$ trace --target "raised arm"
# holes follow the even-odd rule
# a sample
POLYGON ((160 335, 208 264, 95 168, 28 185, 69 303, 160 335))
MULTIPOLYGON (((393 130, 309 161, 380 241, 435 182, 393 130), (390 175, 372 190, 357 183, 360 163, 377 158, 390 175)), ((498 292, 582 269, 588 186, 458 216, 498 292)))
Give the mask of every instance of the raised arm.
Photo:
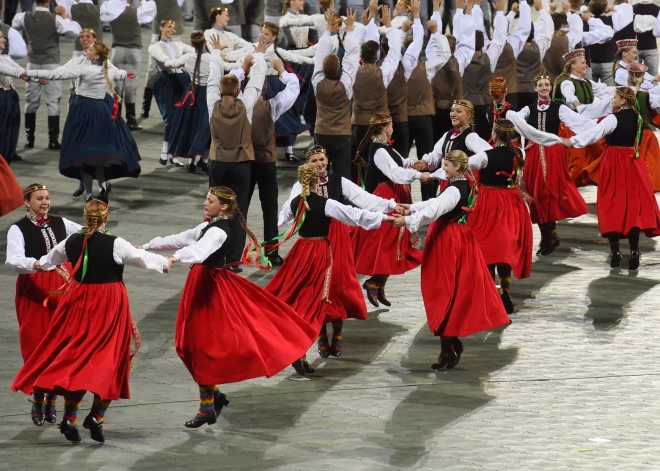
POLYGON ((140 5, 137 9, 137 19, 138 23, 142 24, 146 24, 152 22, 155 18, 157 14, 157 6, 154 0, 142 0, 140 5))
POLYGON ((588 32, 583 32, 582 43, 584 47, 594 44, 602 44, 612 39, 614 32, 613 28, 604 24, 602 20, 593 17, 588 20, 589 30, 588 32))
POLYGON ((460 191, 454 187, 449 187, 437 197, 432 199, 430 203, 420 211, 405 217, 406 227, 410 232, 416 232, 420 226, 428 225, 444 214, 454 209, 460 201, 460 191))
POLYGON ((58 9, 56 7, 56 29, 58 34, 63 35, 71 39, 77 38, 80 34, 81 30, 81 26, 76 22, 69 19, 65 9, 64 12, 58 13, 58 9))
POLYGON ((571 13, 570 11, 566 12, 567 20, 569 26, 569 30, 566 36, 567 36, 569 43, 569 52, 575 49, 577 44, 582 40, 583 30, 583 24, 581 19, 579 15, 571 13))
POLYGON ((552 18, 547 11, 541 9, 537 20, 534 24, 534 42, 539 46, 540 59, 542 61, 551 44, 552 38, 554 34, 554 26, 552 18))
POLYGON ((9 28, 8 34, 7 34, 9 42, 8 54, 11 58, 16 59, 24 58, 27 54, 27 46, 21 34, 17 30, 13 28, 9 28))
POLYGON ((507 42, 511 45, 515 57, 517 58, 520 53, 523 49, 531 31, 531 9, 529 5, 526 1, 521 1, 519 7, 520 17, 516 31, 508 36, 507 42))
POLYGON ((404 69, 404 74, 406 81, 409 80, 413 71, 417 66, 420 54, 423 46, 424 38, 424 29, 419 18, 415 18, 412 26, 413 34, 413 42, 408 47, 401 61, 404 69))
POLYGON ((397 205, 396 201, 392 199, 387 200, 372 194, 366 191, 346 178, 342 177, 342 195, 357 207, 371 211, 383 213, 392 211, 397 205))
POLYGON ((427 59, 425 64, 428 82, 431 83, 436 73, 448 62, 451 57, 451 52, 449 43, 445 35, 441 34, 437 29, 438 28, 437 24, 433 20, 429 22, 429 31, 431 35, 426 48, 426 57, 427 59), (434 32, 430 32, 433 28, 434 32))
POLYGON ((215 105, 221 98, 220 82, 224 74, 224 66, 220 49, 213 49, 210 61, 210 72, 207 85, 207 103, 209 112, 209 116, 212 116, 215 105))
POLYGON ((330 199, 326 201, 325 210, 325 215, 351 226, 358 226, 367 230, 371 230, 379 228, 382 221, 389 217, 383 213, 369 211, 342 204, 334 200, 330 199))
MULTIPOLYGON (((282 115, 292 107, 299 95, 300 91, 300 85, 298 77, 294 74, 283 71, 283 65, 282 68, 280 79, 285 85, 285 89, 281 91, 274 97, 269 100, 271 107, 271 115, 273 122, 277 121, 281 115, 282 115)), ((281 60, 277 62, 281 64, 281 60)))
POLYGON ((254 62, 249 75, 249 80, 243 92, 241 99, 245 106, 248 120, 251 124, 252 120, 252 115, 254 106, 260 95, 263 88, 267 66, 262 52, 257 52, 254 56, 254 62))
MULTIPOLYGON (((460 75, 463 76, 465 69, 470 63, 475 53, 475 28, 472 21, 462 21, 462 23, 459 36, 457 36, 457 42, 454 56, 457 61, 460 75)), ((455 17, 460 15, 463 16, 463 12, 457 11, 455 17)))
MULTIPOLYGON (((491 66, 491 73, 495 71, 499 57, 502 53, 506 40, 507 34, 506 34, 508 22, 501 11, 497 11, 494 21, 494 30, 493 39, 486 49, 485 53, 489 57, 491 66)), ((498 6, 500 3, 498 0, 498 6)))
POLYGON ((347 97, 350 101, 353 97, 353 87, 355 80, 357 71, 359 67, 360 55, 359 47, 356 38, 356 32, 347 32, 344 41, 344 56, 342 60, 342 74, 340 80, 344 86, 347 97))
POLYGON ((332 52, 332 38, 330 32, 326 31, 319 40, 317 44, 317 51, 314 60, 314 69, 312 77, 312 83, 315 94, 318 85, 325 77, 323 70, 323 63, 325 59, 332 52))
MULTIPOLYGON (((384 85, 387 88, 393 78, 401 59, 401 55, 402 39, 400 30, 395 29, 389 26, 386 34, 389 48, 388 53, 380 67, 382 73, 384 85)), ((385 21, 389 12, 389 8, 384 6, 383 9, 383 17, 385 21)))

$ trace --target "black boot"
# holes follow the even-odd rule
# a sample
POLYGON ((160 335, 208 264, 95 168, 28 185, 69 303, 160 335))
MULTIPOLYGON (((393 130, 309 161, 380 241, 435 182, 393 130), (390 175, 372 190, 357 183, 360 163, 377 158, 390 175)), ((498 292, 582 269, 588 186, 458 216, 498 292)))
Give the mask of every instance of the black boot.
POLYGON ((25 123, 26 139, 25 148, 30 148, 30 149, 34 147, 35 136, 36 122, 36 113, 25 113, 24 117, 25 123))
POLYGON ((632 250, 630 255, 629 262, 629 270, 636 270, 639 268, 640 260, 640 254, 638 250, 632 250))
POLYGON ((145 119, 149 117, 150 108, 153 95, 153 89, 145 87, 143 96, 142 113, 141 118, 145 119))
POLYGON ((378 287, 369 285, 373 278, 368 279, 370 280, 365 281, 362 286, 365 290, 367 295, 367 298, 371 304, 375 307, 379 307, 378 296, 378 287))
POLYGON ((103 424, 98 422, 98 420, 90 413, 85 419, 83 423, 83 427, 89 430, 91 435, 92 440, 102 443, 105 443, 103 424))
POLYGON ((136 114, 135 103, 126 103, 126 121, 130 131, 136 131, 144 129, 140 126, 139 126, 136 120, 136 114))
POLYGON ((611 253, 611 268, 618 268, 620 265, 622 258, 623 258, 621 253, 619 252, 621 251, 616 250, 615 252, 611 253))
POLYGON ((48 132, 49 138, 48 149, 53 150, 61 150, 61 145, 59 141, 60 123, 60 116, 48 116, 48 132))
POLYGON ((81 440, 80 434, 77 427, 71 423, 68 419, 65 418, 61 421, 60 426, 60 433, 64 434, 67 440, 74 442, 80 442, 81 440))
POLYGON ((214 408, 216 415, 216 417, 220 415, 224 407, 228 406, 230 402, 229 398, 218 390, 214 395, 214 408))

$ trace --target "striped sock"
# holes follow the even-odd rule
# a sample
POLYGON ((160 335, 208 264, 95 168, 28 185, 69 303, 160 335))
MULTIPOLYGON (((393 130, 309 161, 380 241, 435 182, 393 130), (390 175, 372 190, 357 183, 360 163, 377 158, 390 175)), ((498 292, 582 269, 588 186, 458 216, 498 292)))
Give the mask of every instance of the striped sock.
POLYGON ((95 395, 94 398, 92 408, 90 413, 92 414, 99 424, 103 424, 105 414, 111 402, 110 400, 102 400, 99 396, 95 395))
POLYGON ((47 414, 52 415, 56 415, 56 413, 57 395, 48 393, 46 397, 45 410, 47 414))
POLYGON ((43 417, 44 413, 44 393, 34 393, 34 400, 31 413, 33 417, 43 417))
POLYGON ((214 393, 215 385, 199 385, 200 399, 200 405, 198 415, 205 416, 215 412, 214 409, 214 393))
POLYGON ((68 397, 64 396, 64 410, 63 419, 69 420, 73 425, 77 425, 78 412, 80 405, 82 401, 82 398, 78 396, 74 397, 68 397))

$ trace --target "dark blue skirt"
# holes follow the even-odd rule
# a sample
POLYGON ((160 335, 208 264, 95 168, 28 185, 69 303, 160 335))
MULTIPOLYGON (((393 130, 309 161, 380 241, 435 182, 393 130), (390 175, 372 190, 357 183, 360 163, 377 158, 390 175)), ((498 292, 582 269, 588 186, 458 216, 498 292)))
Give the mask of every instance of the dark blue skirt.
POLYGON ((18 95, 15 90, 6 90, 0 89, 0 154, 9 164, 15 153, 18 141, 21 122, 21 115, 18 95))
POLYGON ((172 125, 168 141, 168 153, 178 157, 189 158, 194 156, 201 155, 210 147, 211 140, 209 118, 206 94, 207 90, 207 86, 197 86, 195 90, 195 105, 190 107, 191 101, 190 97, 183 106, 175 107, 173 111, 172 125))
POLYGON ((159 72, 153 87, 153 93, 165 124, 164 133, 164 141, 168 141, 170 135, 175 107, 174 106, 183 96, 191 82, 189 74, 185 72, 177 74, 169 74, 165 72, 159 72))
POLYGON ((125 177, 137 178, 141 170, 139 163, 140 156, 136 143, 125 122, 120 115, 115 120, 111 119, 114 100, 107 93, 103 100, 90 98, 76 95, 71 103, 63 131, 59 168, 61 174, 70 178, 80 179, 80 167, 94 167, 101 166, 105 168, 105 175, 107 180, 125 177))
MULTIPOLYGON (((313 91, 311 85, 311 78, 313 71, 313 66, 307 65, 291 64, 290 66, 294 73, 298 75, 300 82, 300 93, 294 105, 275 122, 275 133, 278 146, 292 145, 297 135, 303 133, 312 127, 308 124, 303 124, 301 120, 302 115, 307 99, 307 95, 310 90, 313 96, 313 91)), ((267 79, 268 86, 266 95, 263 99, 270 99, 286 87, 280 80, 278 76, 268 76, 267 79)))

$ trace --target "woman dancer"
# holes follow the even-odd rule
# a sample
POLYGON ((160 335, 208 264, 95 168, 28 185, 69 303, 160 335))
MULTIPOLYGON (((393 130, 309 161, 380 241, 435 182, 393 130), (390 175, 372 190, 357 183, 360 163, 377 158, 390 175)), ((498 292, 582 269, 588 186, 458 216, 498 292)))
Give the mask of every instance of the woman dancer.
MULTIPOLYGON (((328 343, 327 322, 322 325, 318 340, 318 353, 323 358, 330 356, 337 357, 342 354, 342 331, 344 318, 367 320, 367 311, 360 285, 357 279, 355 265, 351 248, 349 227, 334 218, 330 224, 328 235, 334 260, 331 282, 331 289, 335 296, 333 302, 329 307, 326 320, 332 323, 333 331, 331 343, 328 343)), ((348 203, 366 210, 383 213, 402 212, 402 208, 392 199, 387 200, 367 192, 347 179, 327 172, 328 160, 326 151, 323 147, 315 145, 306 154, 307 162, 315 167, 319 175, 319 183, 315 192, 321 196, 343 203, 348 203)), ((291 208, 291 201, 303 192, 301 182, 295 182, 289 198, 283 205, 277 226, 283 226, 294 219, 294 214, 291 208)))
MULTIPOLYGON (((387 306, 391 305, 385 295, 385 285, 390 275, 400 275, 417 267, 421 262, 422 252, 413 246, 410 234, 402 230, 398 230, 388 224, 375 231, 359 228, 354 234, 354 254, 357 273, 370 276, 363 286, 372 305, 378 307, 380 302, 387 306)), ((412 203, 409 184, 418 179, 423 183, 430 181, 430 174, 410 168, 411 159, 405 159, 388 144, 393 132, 392 118, 387 114, 376 113, 371 119, 368 130, 358 148, 358 155, 362 153, 363 146, 370 144, 365 181, 365 190, 384 199, 393 199, 398 203, 408 204, 412 203)))
MULTIPOLYGON (((165 124, 163 142, 159 162, 163 166, 167 165, 170 134, 172 127, 175 105, 184 95, 190 84, 190 76, 180 68, 167 66, 166 61, 180 59, 185 53, 196 54, 196 49, 181 42, 172 41, 172 37, 176 32, 176 24, 174 20, 165 19, 160 22, 160 40, 149 47, 149 53, 155 62, 159 72, 153 87, 153 93, 165 124)), ((177 157, 170 157, 168 161, 177 167, 184 167, 177 157)))
POLYGON ((594 122, 582 117, 565 106, 550 100, 552 87, 549 75, 535 76, 535 88, 538 98, 535 106, 526 106, 518 112, 510 111, 506 114, 507 119, 511 120, 519 133, 527 139, 524 178, 525 189, 533 199, 530 209, 532 223, 538 224, 541 234, 541 241, 536 255, 551 255, 559 245, 560 241, 556 231, 556 221, 577 217, 588 213, 588 207, 569 175, 566 161, 564 148, 553 141, 547 142, 534 131, 538 130, 557 135, 562 122, 572 130, 587 129, 596 126, 594 122))
POLYGON ((253 283, 223 268, 227 247, 226 241, 231 238, 229 218, 237 217, 258 248, 258 243, 249 229, 237 205, 235 192, 226 187, 211 187, 204 203, 204 222, 194 228, 178 234, 154 239, 143 246, 146 250, 161 251, 177 251, 169 259, 172 264, 178 262, 193 264, 184 286, 177 315, 175 343, 177 353, 199 387, 200 407, 195 417, 184 424, 189 428, 197 428, 205 424, 214 424, 223 407, 229 404, 227 396, 219 391, 217 385, 231 383, 264 376, 271 377, 304 355, 311 344, 317 332, 284 302, 271 295, 253 283))
POLYGON ((597 197, 598 228, 602 236, 607 237, 610 245, 611 267, 615 268, 620 266, 622 255, 619 249, 620 237, 628 238, 631 252, 628 265, 629 270, 637 270, 640 262, 639 239, 640 232, 644 232, 648 237, 660 236, 660 211, 654 195, 645 161, 638 151, 642 123, 635 106, 636 95, 630 87, 617 87, 611 103, 616 113, 605 118, 592 129, 563 140, 564 147, 584 147, 595 142, 604 137, 607 144, 601 163, 597 197))
POLYGON ((215 35, 220 36, 221 42, 223 46, 223 51, 225 54, 232 51, 243 48, 253 51, 254 49, 250 42, 231 32, 226 29, 230 22, 230 18, 229 9, 224 6, 220 6, 211 9, 210 19, 212 27, 204 32, 204 38, 207 44, 211 44, 215 35))
MULTIPOLYGON (((15 304, 19 329, 19 342, 24 362, 28 361, 35 351, 42 352, 37 348, 43 339, 59 337, 59 331, 49 327, 61 296, 49 296, 49 292, 55 291, 70 280, 71 265, 64 263, 46 270, 39 262, 54 246, 79 230, 82 226, 63 218, 48 215, 51 208, 50 192, 44 184, 34 183, 23 190, 27 216, 10 226, 7 236, 7 257, 5 263, 19 273, 16 285, 15 304)), ((33 423, 40 427, 46 422, 52 424, 56 423, 56 395, 52 393, 44 397, 44 392, 34 392, 34 400, 31 415, 33 423)))
POLYGON ((474 206, 477 195, 476 183, 468 167, 468 157, 463 151, 453 150, 446 155, 443 162, 443 168, 450 183, 438 197, 410 205, 413 215, 396 217, 394 225, 401 228, 405 227, 411 232, 416 232, 421 225, 431 224, 426 237, 421 273, 421 288, 430 331, 441 339, 441 352, 436 362, 430 367, 434 370, 452 369, 459 363, 464 344, 458 339, 485 330, 490 330, 510 323, 501 303, 476 238, 467 222, 473 216, 467 217, 474 206), (471 182, 466 179, 466 174, 470 177, 471 182))
MULTIPOLYGON (((638 58, 637 39, 626 39, 617 41, 616 42, 617 51, 612 66, 612 75, 617 86, 629 86, 629 77, 627 65, 637 63, 638 58)), ((643 80, 639 85, 639 89, 647 91, 654 87, 653 82, 660 80, 660 75, 654 77, 648 73, 644 73, 643 80)))
POLYGON ((129 372, 132 357, 139 349, 139 334, 131 316, 126 289, 122 280, 124 264, 166 273, 171 265, 166 258, 137 249, 123 239, 107 234, 105 228, 108 218, 108 205, 102 201, 92 200, 87 202, 84 209, 85 228, 60 242, 38 262, 42 270, 50 270, 69 261, 75 262, 72 287, 63 295, 50 323, 50 330, 54 335, 45 336, 36 346, 37 355, 31 355, 12 383, 12 391, 57 393, 64 396, 64 414, 59 430, 70 441, 77 442, 82 441, 77 426, 78 410, 86 391, 95 393, 91 411, 84 421, 83 427, 90 430, 92 440, 104 442, 104 415, 112 400, 130 398, 129 383, 129 372), (131 335, 136 340, 136 351, 132 356, 130 351, 131 335))
MULTIPOLYGON (((291 211, 296 213, 294 225, 286 234, 281 242, 274 247, 279 246, 299 231, 300 236, 291 249, 282 266, 264 289, 288 304, 314 328, 314 332, 321 332, 323 327, 327 323, 331 305, 337 300, 342 301, 340 294, 333 290, 332 275, 335 268, 335 257, 339 257, 340 263, 345 261, 342 255, 334 253, 328 239, 332 218, 352 226, 359 226, 367 230, 376 229, 381 226, 381 221, 388 219, 385 214, 358 209, 321 196, 317 192, 319 184, 319 172, 313 164, 305 164, 298 168, 298 179, 302 188, 301 193, 290 202, 291 211)), ((304 355, 292 365, 300 375, 314 372, 304 355)))
MULTIPOLYGON (((494 77, 489 83, 489 90, 490 94, 493 99, 493 103, 489 105, 487 113, 487 121, 492 127, 497 119, 504 118, 508 110, 512 109, 512 105, 506 100, 507 96, 507 82, 505 77, 494 77)), ((492 136, 488 140, 489 144, 492 144, 492 136)))

